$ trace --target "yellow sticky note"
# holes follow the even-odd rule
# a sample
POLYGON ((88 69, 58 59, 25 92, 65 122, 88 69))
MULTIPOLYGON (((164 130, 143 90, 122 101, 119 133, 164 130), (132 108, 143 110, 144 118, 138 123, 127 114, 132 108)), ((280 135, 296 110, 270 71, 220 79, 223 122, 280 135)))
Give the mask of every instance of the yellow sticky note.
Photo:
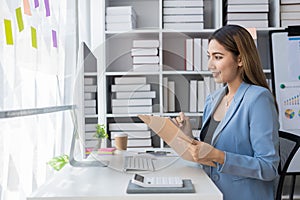
POLYGON ((12 31, 11 20, 4 19, 5 30, 6 38, 6 44, 11 45, 13 45, 13 36, 12 31))
POLYGON ((24 13, 31 16, 32 14, 31 15, 30 5, 28 0, 23 0, 24 9, 24 13))
POLYGON ((19 30, 20 33, 23 29, 24 31, 24 26, 22 14, 21 9, 21 7, 20 7, 16 9, 16 16, 19 30))
POLYGON ((31 27, 31 35, 32 43, 32 47, 37 48, 37 40, 36 29, 33 27, 31 27))

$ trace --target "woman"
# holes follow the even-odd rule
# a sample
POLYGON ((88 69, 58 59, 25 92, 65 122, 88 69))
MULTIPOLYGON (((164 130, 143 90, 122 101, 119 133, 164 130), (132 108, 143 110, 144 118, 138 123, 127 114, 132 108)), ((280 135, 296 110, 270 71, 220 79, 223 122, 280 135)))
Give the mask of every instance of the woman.
MULTIPOLYGON (((214 182, 223 194, 224 200, 273 200, 275 192, 275 181, 278 175, 277 171, 279 163, 278 142, 279 144, 278 132, 279 126, 277 108, 275 100, 268 87, 262 68, 257 50, 253 40, 251 36, 246 29, 236 25, 227 25, 215 31, 209 39, 208 52, 209 61, 208 66, 216 83, 225 83, 226 86, 216 91, 207 97, 203 117, 203 123, 200 135, 197 141, 190 145, 189 149, 195 161, 203 164, 204 169, 214 182)), ((179 116, 173 119, 182 130, 187 134, 192 137, 189 119, 181 112, 179 116)))

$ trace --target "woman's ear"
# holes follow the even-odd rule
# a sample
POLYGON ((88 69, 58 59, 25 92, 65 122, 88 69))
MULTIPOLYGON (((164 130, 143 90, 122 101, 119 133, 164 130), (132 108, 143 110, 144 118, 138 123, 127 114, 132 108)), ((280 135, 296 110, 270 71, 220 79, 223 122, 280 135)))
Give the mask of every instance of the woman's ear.
POLYGON ((242 60, 240 55, 238 55, 238 62, 237 60, 238 64, 238 67, 242 67, 243 65, 242 60))

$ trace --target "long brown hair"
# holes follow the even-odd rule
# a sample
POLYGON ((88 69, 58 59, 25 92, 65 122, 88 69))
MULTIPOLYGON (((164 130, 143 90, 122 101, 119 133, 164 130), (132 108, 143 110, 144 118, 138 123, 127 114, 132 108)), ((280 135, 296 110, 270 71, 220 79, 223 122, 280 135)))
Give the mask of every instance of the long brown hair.
MULTIPOLYGON (((240 56, 241 61, 243 65, 241 69, 241 77, 243 81, 247 83, 264 87, 270 91, 266 78, 265 74, 264 74, 261 62, 257 49, 253 39, 250 33, 244 28, 240 26, 236 25, 226 25, 215 31, 209 38, 209 42, 213 39, 217 41, 227 50, 231 52, 236 56, 240 56)), ((274 98, 276 109, 277 107, 276 99, 274 98)))
POLYGON ((242 80, 247 83, 261 86, 269 89, 266 79, 265 75, 263 71, 259 55, 252 37, 248 31, 240 26, 236 25, 226 25, 214 32, 209 39, 209 41, 213 39, 217 40, 225 49, 231 52, 236 56, 240 56, 241 60, 243 64, 241 75, 242 75, 242 80))

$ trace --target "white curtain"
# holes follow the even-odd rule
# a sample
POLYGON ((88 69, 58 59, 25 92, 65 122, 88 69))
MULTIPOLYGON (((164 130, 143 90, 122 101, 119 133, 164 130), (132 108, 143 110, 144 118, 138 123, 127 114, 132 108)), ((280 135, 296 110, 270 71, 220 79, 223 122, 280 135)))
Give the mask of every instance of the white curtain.
MULTIPOLYGON (((0 0, 0 111, 56 106, 72 104, 73 100, 73 85, 76 72, 77 37, 77 0, 0 0)), ((0 200, 23 200, 49 178, 55 172, 45 163, 55 156, 69 153, 72 122, 68 111, 23 117, 0 119, 0 200)))

